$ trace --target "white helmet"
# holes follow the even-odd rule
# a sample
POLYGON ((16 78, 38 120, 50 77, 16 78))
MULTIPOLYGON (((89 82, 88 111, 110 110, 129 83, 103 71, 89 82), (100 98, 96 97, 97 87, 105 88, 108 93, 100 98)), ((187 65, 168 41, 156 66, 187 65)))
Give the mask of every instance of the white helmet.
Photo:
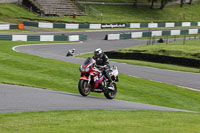
POLYGON ((94 52, 94 57, 97 58, 101 58, 103 55, 103 50, 101 48, 97 48, 94 52))

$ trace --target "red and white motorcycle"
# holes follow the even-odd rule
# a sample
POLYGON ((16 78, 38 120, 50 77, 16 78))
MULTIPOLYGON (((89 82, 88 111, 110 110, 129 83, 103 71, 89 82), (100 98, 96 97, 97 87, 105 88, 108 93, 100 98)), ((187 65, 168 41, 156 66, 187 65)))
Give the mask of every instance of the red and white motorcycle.
POLYGON ((115 83, 116 82, 118 81, 118 72, 117 67, 114 67, 114 66, 110 69, 109 74, 113 82, 112 81, 113 90, 108 89, 108 82, 106 78, 105 77, 102 72, 104 68, 105 67, 100 67, 96 66, 96 62, 93 58, 89 57, 85 60, 85 61, 83 65, 80 66, 81 78, 80 78, 78 86, 80 94, 83 96, 87 96, 92 92, 102 93, 103 92, 106 98, 111 99, 115 98, 117 91, 117 87, 115 83))

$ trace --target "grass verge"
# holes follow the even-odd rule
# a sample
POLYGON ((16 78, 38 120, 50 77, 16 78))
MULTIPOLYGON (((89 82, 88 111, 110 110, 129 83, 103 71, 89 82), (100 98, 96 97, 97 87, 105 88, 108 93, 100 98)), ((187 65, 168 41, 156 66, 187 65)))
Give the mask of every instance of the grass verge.
POLYGON ((31 31, 26 29, 20 30, 22 29, 12 29, 8 30, 0 30, 0 33, 6 33, 4 34, 9 33, 34 33, 34 31, 31 31))
POLYGON ((71 132, 95 132, 93 133, 100 132, 118 133, 124 132, 129 133, 141 133, 158 132, 167 133, 172 132, 191 133, 195 133, 199 132, 200 128, 200 114, 198 113, 169 112, 155 111, 106 111, 102 110, 88 111, 76 111, 62 111, 40 112, 19 113, 11 114, 10 113, 4 114, 0 114, 0 131, 4 133, 17 132, 71 132))
MULTIPOLYGON (((25 54, 12 51, 12 47, 18 45, 23 44, 27 44, 40 43, 42 42, 18 42, 0 41, 0 83, 6 83, 22 85, 48 89, 75 93, 79 93, 77 88, 80 74, 78 70, 79 69, 79 65, 64 62, 56 60, 39 57, 25 54)), ((200 105, 199 107, 200 99, 200 92, 189 90, 172 85, 150 81, 145 79, 140 78, 136 78, 120 74, 119 77, 121 82, 117 83, 118 89, 117 99, 119 99, 149 104, 164 106, 168 107, 184 109, 189 110, 200 111, 200 105)), ((90 95, 104 97, 103 94, 97 94, 93 93, 90 95)))

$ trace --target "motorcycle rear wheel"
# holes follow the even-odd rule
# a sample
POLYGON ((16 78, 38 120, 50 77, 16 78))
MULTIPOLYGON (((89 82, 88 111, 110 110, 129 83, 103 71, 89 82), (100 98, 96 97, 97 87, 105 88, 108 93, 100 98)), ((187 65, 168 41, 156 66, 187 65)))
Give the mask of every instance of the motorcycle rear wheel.
POLYGON ((90 89, 88 86, 88 81, 86 80, 80 79, 79 82, 79 86, 78 84, 79 91, 82 96, 88 96, 89 95, 91 90, 90 89))
POLYGON ((104 92, 104 96, 108 99, 114 99, 117 93, 117 87, 115 83, 113 83, 114 89, 113 91, 107 90, 109 91, 104 92))

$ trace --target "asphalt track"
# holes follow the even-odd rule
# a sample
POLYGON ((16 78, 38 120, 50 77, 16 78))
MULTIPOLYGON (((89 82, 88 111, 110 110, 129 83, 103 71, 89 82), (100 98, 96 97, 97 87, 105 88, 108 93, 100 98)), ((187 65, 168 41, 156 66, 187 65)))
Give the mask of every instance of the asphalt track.
POLYGON ((93 97, 87 96, 89 97, 84 97, 78 94, 67 93, 42 89, 29 87, 0 84, 0 113, 11 112, 18 112, 39 111, 60 110, 93 110, 97 109, 110 110, 150 110, 171 111, 178 111, 191 112, 189 111, 183 110, 163 107, 137 103, 133 102, 129 102, 120 100, 110 100, 103 98, 93 97))
MULTIPOLYGON (((59 110, 83 110, 98 109, 121 110, 152 110, 179 111, 183 111, 188 112, 185 110, 176 109, 150 105, 137 103, 118 100, 108 100, 104 98, 90 97, 83 97, 77 94, 66 93, 62 92, 53 91, 36 88, 19 86, 11 85, 0 84, 0 112, 19 112, 36 111, 59 110)), ((101 47, 104 51, 108 51, 142 44, 147 41, 141 40, 129 40, 111 41, 107 41, 103 40, 106 32, 85 32, 88 36, 88 40, 82 43, 58 44, 49 44, 29 45, 19 46, 12 49, 16 51, 38 56, 55 59, 78 64, 83 64, 84 59, 72 57, 65 57, 66 51, 71 48, 76 48, 76 54, 91 52, 96 48, 101 47)), ((140 77, 152 80, 186 87, 196 89, 200 89, 200 84, 198 81, 200 78, 200 74, 173 71, 157 69, 148 67, 137 66, 125 64, 121 63, 111 62, 111 65, 117 66, 120 72, 126 74, 133 76, 140 77)))

